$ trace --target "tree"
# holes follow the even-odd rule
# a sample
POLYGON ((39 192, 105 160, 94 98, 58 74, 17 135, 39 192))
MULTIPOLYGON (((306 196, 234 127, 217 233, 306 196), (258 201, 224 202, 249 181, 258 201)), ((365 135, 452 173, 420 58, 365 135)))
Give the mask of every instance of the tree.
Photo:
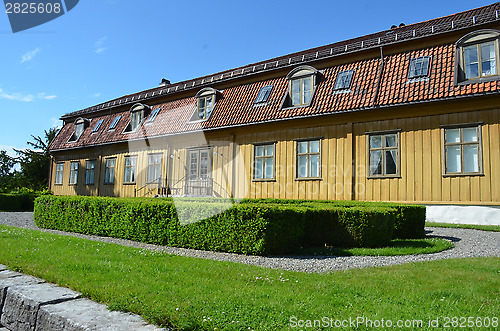
POLYGON ((16 163, 15 159, 9 156, 5 150, 0 150, 0 190, 11 189, 13 184, 14 178, 14 173, 13 168, 16 163))
POLYGON ((15 150, 19 156, 17 159, 20 165, 21 170, 20 173, 21 186, 35 190, 42 190, 48 188, 48 182, 50 167, 50 163, 49 146, 51 142, 55 137, 57 135, 58 129, 52 128, 44 131, 45 135, 44 138, 32 136, 33 140, 26 143, 35 149, 15 150))

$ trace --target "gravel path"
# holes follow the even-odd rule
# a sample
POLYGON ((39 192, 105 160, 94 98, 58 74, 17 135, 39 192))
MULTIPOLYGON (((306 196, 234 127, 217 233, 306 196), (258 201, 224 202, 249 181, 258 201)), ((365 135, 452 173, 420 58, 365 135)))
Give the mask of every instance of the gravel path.
POLYGON ((455 248, 438 253, 430 254, 399 256, 382 256, 378 257, 360 256, 339 257, 319 256, 294 256, 272 257, 249 256, 227 253, 222 253, 160 246, 135 242, 127 240, 78 234, 37 228, 33 221, 33 213, 25 212, 1 212, 0 217, 0 224, 26 228, 37 229, 41 231, 77 237, 97 241, 147 249, 176 255, 202 258, 221 261, 227 261, 259 266, 268 268, 307 272, 326 272, 330 271, 379 266, 455 258, 500 256, 500 232, 490 232, 467 229, 441 228, 426 228, 428 235, 448 239, 454 243, 455 248))

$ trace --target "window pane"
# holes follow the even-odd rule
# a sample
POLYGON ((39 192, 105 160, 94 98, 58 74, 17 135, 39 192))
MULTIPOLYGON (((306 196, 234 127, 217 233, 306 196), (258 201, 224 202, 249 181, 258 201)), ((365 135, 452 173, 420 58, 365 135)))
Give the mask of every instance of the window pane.
POLYGON ((298 157, 298 168, 297 173, 299 178, 306 177, 307 177, 307 156, 305 155, 298 157))
POLYGON ((484 76, 488 76, 495 75, 496 73, 496 65, 495 60, 488 60, 482 62, 482 70, 481 75, 484 76))
POLYGON ((292 105, 300 105, 301 103, 301 99, 300 92, 296 92, 292 94, 292 105))
POLYGON ((464 48, 465 63, 469 63, 476 62, 478 61, 477 46, 475 45, 471 46, 469 46, 464 48))
POLYGON ((471 64, 466 64, 466 78, 472 78, 479 77, 479 72, 478 63, 473 63, 471 64))
POLYGON ((489 42, 491 43, 487 43, 481 44, 481 58, 483 61, 496 58, 495 57, 495 46, 493 42, 489 42))
POLYGON ((309 161, 310 177, 319 177, 319 155, 311 155, 309 159, 309 161))
POLYGON ((320 145, 320 141, 318 140, 313 140, 315 141, 310 141, 310 153, 319 153, 320 145))
POLYGON ((261 158, 257 158, 259 159, 255 159, 255 164, 254 175, 256 179, 262 179, 263 177, 263 159, 261 158))
POLYGON ((446 136, 446 143, 459 143, 460 141, 460 129, 447 129, 445 134, 446 136))
POLYGON ((447 167, 446 171, 449 173, 454 173, 461 172, 460 148, 459 146, 448 146, 446 149, 446 163, 447 167))
POLYGON ((256 148, 255 155, 258 156, 264 156, 264 146, 256 146, 256 148))
POLYGON ((473 127, 469 128, 463 128, 463 136, 464 142, 476 142, 478 141, 477 132, 477 127, 473 127))
POLYGON ((304 93, 303 100, 303 104, 307 104, 311 102, 311 100, 312 96, 311 91, 305 91, 304 93))
POLYGON ((397 151, 395 150, 389 150, 391 151, 386 151, 385 158, 385 174, 388 175, 392 175, 397 174, 397 160, 396 162, 397 155, 397 151))
POLYGON ((268 179, 273 178, 273 169, 274 165, 273 158, 265 158, 265 178, 268 179))
POLYGON ((395 134, 385 135, 385 143, 386 143, 385 147, 395 147, 397 146, 397 142, 396 139, 397 135, 395 134))
POLYGON ((292 83, 292 93, 300 92, 300 86, 301 80, 293 80, 292 83))
POLYGON ((298 153, 307 153, 308 151, 308 142, 306 141, 302 141, 304 142, 298 142, 298 153))
POLYGON ((380 136, 371 136, 370 139, 370 148, 381 148, 382 146, 382 137, 380 136))
POLYGON ((265 148, 265 155, 268 156, 273 156, 274 152, 274 145, 266 145, 265 148))
POLYGON ((479 172, 479 167, 478 150, 478 146, 474 144, 475 145, 466 145, 462 148, 464 148, 464 171, 468 173, 469 172, 479 172))
POLYGON ((372 151, 370 154, 370 174, 373 175, 381 175, 382 173, 382 151, 372 151))
POLYGON ((125 167, 124 172, 124 180, 125 182, 129 182, 131 181, 130 178, 131 177, 130 174, 130 167, 125 167))

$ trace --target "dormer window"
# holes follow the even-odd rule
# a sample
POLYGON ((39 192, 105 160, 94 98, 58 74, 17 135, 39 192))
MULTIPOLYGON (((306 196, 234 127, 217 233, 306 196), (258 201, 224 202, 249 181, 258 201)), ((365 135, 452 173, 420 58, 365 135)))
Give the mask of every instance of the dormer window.
POLYGON ((207 120, 210 116, 215 106, 217 99, 217 97, 220 92, 212 88, 205 88, 201 90, 196 94, 197 102, 197 110, 190 121, 203 120, 207 120))
POLYGON ((413 58, 410 62, 410 66, 408 78, 411 79, 424 77, 428 77, 430 58, 430 56, 423 56, 421 57, 413 58))
POLYGON ((78 141, 78 140, 83 133, 85 129, 89 124, 89 120, 87 119, 81 118, 77 118, 74 123, 75 125, 75 132, 73 133, 68 141, 69 142, 74 142, 78 141))
POLYGON ((499 47, 500 31, 494 30, 478 30, 470 33, 461 38, 456 45, 456 76, 455 83, 476 83, 480 81, 497 80, 500 73, 498 66, 499 56, 499 47))
POLYGON ((338 74, 335 82, 334 89, 335 90, 346 90, 350 88, 354 71, 355 70, 347 70, 339 73, 338 74))
POLYGON ((293 69, 287 76, 289 83, 289 87, 288 92, 284 99, 282 108, 298 107, 310 105, 314 94, 316 83, 316 77, 318 72, 315 68, 305 65, 293 69))
POLYGON ((136 131, 137 129, 142 123, 145 117, 149 112, 150 108, 146 105, 138 103, 139 104, 136 104, 130 109, 131 117, 129 124, 128 124, 123 133, 128 133, 136 131))

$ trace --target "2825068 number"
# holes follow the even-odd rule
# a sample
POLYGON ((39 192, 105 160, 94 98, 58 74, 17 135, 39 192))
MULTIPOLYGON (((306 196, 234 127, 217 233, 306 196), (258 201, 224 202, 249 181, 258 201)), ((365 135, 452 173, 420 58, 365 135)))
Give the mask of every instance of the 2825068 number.
POLYGON ((60 3, 52 3, 47 3, 5 3, 6 9, 6 14, 41 14, 45 13, 50 14, 54 13, 59 14, 62 9, 60 3))

